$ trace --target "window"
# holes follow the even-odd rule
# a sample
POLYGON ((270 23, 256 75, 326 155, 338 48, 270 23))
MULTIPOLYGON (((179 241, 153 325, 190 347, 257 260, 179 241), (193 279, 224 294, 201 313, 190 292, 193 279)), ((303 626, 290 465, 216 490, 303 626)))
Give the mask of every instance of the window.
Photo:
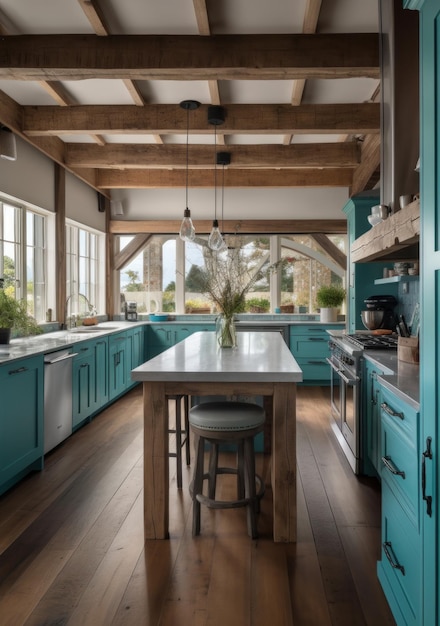
MULTIPOLYGON (((157 311, 176 312, 176 300, 175 296, 176 284, 176 238, 167 236, 155 236, 150 238, 145 248, 120 271, 120 290, 121 312, 124 312, 125 301, 136 301, 138 312, 153 312, 157 311)), ((128 236, 121 236, 119 239, 121 251, 134 239, 128 236)))
POLYGON ((89 305, 95 307, 98 313, 105 312, 105 277, 104 254, 104 236, 100 233, 79 226, 69 222, 66 226, 66 297, 72 301, 67 313, 88 313, 89 305))
MULTIPOLYGON (((346 235, 329 235, 325 241, 325 249, 310 235, 262 236, 258 237, 232 235, 229 240, 230 249, 240 249, 240 256, 245 265, 245 271, 250 274, 266 267, 281 258, 296 258, 295 264, 288 263, 282 267, 279 277, 272 273, 255 282, 247 292, 244 313, 269 313, 279 306, 283 313, 316 313, 316 291, 323 284, 337 283, 345 285, 345 267, 339 266, 335 259, 346 253, 346 235)), ((203 290, 203 280, 207 265, 203 246, 198 243, 183 243, 177 236, 155 236, 150 238, 145 248, 120 271, 121 312, 126 301, 136 301, 139 312, 159 311, 182 313, 206 313, 215 312, 216 308, 203 290)), ((133 241, 133 237, 120 236, 121 251, 133 241)))
POLYGON ((5 202, 0 202, 0 277, 4 277, 4 287, 10 295, 26 301, 28 311, 39 322, 44 321, 47 302, 47 282, 46 269, 47 265, 46 236, 46 216, 23 206, 5 202))

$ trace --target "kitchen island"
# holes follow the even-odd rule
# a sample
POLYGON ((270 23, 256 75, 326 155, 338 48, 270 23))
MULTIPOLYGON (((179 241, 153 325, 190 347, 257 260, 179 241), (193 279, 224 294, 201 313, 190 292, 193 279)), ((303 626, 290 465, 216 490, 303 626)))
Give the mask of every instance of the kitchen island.
POLYGON ((296 383, 302 381, 302 372, 281 336, 275 333, 261 332, 242 332, 239 336, 237 349, 218 349, 215 332, 198 332, 133 370, 132 379, 143 383, 144 407, 144 513, 145 539, 162 539, 168 537, 169 484, 168 455, 168 427, 167 396, 181 394, 197 396, 218 395, 264 395, 267 419, 272 426, 271 471, 271 481, 273 497, 273 539, 279 542, 292 542, 296 540, 296 383))

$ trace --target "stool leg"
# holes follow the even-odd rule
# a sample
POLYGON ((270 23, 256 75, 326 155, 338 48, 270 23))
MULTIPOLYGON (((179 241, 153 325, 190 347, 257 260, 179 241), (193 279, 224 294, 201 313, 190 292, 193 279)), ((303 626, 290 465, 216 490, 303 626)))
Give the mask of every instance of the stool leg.
POLYGON ((201 504, 197 499, 197 495, 202 493, 203 487, 204 463, 204 449, 205 441, 203 437, 195 436, 195 462, 193 479, 190 490, 192 495, 193 507, 192 535, 196 536, 200 534, 200 526, 201 504))
POLYGON ((217 472, 218 466, 218 462, 219 446, 215 443, 211 443, 211 447, 209 460, 208 489, 208 497, 211 499, 215 499, 216 485, 217 472))
POLYGON ((189 417, 189 396, 185 395, 184 398, 184 420, 185 440, 186 462, 187 466, 189 466, 191 461, 190 448, 190 440, 189 417))
POLYGON ((247 519, 248 533, 251 538, 255 540, 258 536, 257 527, 257 503, 256 488, 255 467, 254 444, 253 438, 247 438, 244 442, 245 475, 246 495, 249 501, 247 507, 247 519))
POLYGON ((237 445, 237 499, 241 500, 245 498, 245 473, 244 448, 244 444, 241 440, 237 445))
POLYGON ((182 443, 182 436, 181 413, 181 397, 177 395, 175 402, 176 424, 175 435, 176 433, 176 464, 177 486, 180 490, 182 487, 182 449, 181 451, 182 443))

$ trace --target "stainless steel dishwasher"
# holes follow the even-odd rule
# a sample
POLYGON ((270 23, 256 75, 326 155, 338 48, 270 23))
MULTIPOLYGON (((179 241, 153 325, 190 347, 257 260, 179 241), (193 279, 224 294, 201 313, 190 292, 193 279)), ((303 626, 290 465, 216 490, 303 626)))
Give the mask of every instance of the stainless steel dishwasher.
POLYGON ((72 360, 76 354, 69 349, 65 349, 45 354, 44 360, 44 453, 48 452, 72 434, 72 360))

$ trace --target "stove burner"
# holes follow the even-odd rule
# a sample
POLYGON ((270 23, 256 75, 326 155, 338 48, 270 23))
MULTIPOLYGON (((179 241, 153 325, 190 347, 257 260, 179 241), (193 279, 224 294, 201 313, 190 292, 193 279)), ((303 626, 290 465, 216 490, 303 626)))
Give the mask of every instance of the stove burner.
POLYGON ((392 335, 371 335, 358 333, 356 334, 347 335, 346 339, 357 347, 364 349, 376 349, 381 350, 392 349, 396 350, 398 341, 397 337, 392 335))

